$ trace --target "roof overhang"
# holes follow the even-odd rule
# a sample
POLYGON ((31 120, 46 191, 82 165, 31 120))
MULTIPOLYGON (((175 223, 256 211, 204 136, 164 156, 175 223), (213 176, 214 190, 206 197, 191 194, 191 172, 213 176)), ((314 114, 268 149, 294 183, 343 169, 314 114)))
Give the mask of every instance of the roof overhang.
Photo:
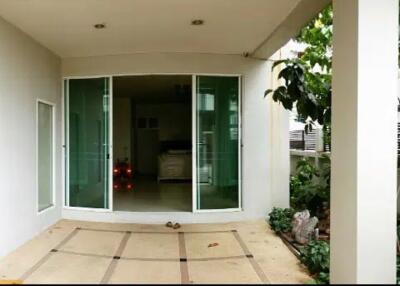
POLYGON ((311 19, 331 1, 327 0, 159 0, 26 0, 22 1, 8 0, 0 0, 0 16, 23 31, 62 58, 140 53, 200 53, 223 54, 245 54, 265 60, 295 35, 311 19), (193 19, 204 19, 204 25, 198 26, 190 25, 193 19), (95 29, 94 24, 106 23, 106 29, 95 29))
POLYGON ((272 33, 268 35, 264 41, 257 47, 253 51, 250 55, 253 57, 264 59, 267 59, 281 47, 288 42, 288 40, 297 35, 303 27, 309 23, 316 15, 331 3, 331 0, 305 0, 300 2, 272 33))

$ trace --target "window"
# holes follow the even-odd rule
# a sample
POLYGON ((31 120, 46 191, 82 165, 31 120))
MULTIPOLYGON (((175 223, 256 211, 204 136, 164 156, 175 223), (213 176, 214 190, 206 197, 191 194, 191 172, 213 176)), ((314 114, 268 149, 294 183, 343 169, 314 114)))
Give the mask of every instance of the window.
POLYGON ((38 211, 40 212, 54 205, 54 174, 53 170, 54 166, 54 139, 53 129, 54 125, 53 112, 53 105, 38 100, 37 107, 37 166, 38 174, 37 178, 38 196, 38 211))

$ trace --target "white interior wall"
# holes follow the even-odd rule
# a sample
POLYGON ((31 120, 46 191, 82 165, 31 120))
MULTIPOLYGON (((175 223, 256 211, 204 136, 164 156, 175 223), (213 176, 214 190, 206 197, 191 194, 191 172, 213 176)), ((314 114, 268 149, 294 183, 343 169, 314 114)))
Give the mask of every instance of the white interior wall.
MULTIPOLYGON (((264 91, 271 86, 272 79, 268 76, 271 70, 271 62, 237 56, 227 55, 197 54, 171 53, 160 54, 156 53, 152 54, 139 53, 126 55, 62 59, 62 76, 126 75, 137 74, 190 74, 195 73, 218 74, 242 74, 242 144, 242 168, 243 212, 235 213, 213 213, 209 214, 175 213, 169 213, 169 219, 177 218, 182 222, 206 222, 261 218, 265 217, 272 207, 272 187, 281 188, 274 191, 274 201, 288 201, 286 189, 288 185, 289 176, 287 176, 288 171, 282 174, 276 172, 272 174, 273 169, 277 163, 273 158, 287 158, 285 148, 279 148, 278 144, 287 144, 273 138, 279 134, 288 134, 288 124, 275 116, 273 123, 276 128, 272 134, 269 127, 272 123, 272 116, 269 107, 269 101, 264 99, 264 91), (273 152, 282 152, 282 156, 272 156, 273 152), (278 184, 271 184, 272 176, 278 184)), ((63 210, 63 216, 68 218, 110 221, 119 221, 124 220, 144 222, 165 222, 165 214, 116 213, 87 212, 72 210, 63 210)))
POLYGON ((113 156, 114 160, 128 158, 128 161, 131 162, 131 126, 131 106, 130 99, 128 98, 115 97, 113 100, 113 109, 118 112, 113 112, 113 119, 114 117, 113 126, 113 156))
POLYGON ((192 108, 190 103, 164 103, 162 104, 137 104, 136 109, 136 117, 138 118, 142 117, 147 118, 157 118, 159 126, 159 141, 176 140, 191 140, 192 136, 191 129, 191 110, 192 108))
POLYGON ((19 246, 58 220, 61 216, 61 118, 61 88, 60 59, 16 28, 0 18, 0 147, 0 237, 0 257, 19 246), (36 144, 36 99, 46 100, 55 104, 56 120, 56 190, 58 190, 56 197, 56 206, 39 215, 37 211, 36 144))

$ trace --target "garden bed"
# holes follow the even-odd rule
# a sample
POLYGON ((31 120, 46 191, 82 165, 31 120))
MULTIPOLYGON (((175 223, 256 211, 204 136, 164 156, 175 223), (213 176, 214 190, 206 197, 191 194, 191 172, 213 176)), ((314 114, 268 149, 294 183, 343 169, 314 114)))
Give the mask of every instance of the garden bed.
MULTIPOLYGON (((290 234, 286 233, 279 233, 278 235, 284 243, 295 256, 300 260, 300 254, 301 250, 306 246, 299 243, 298 243, 292 238, 290 234)), ((321 240, 325 241, 329 243, 329 236, 324 234, 319 237, 319 240, 321 240)))

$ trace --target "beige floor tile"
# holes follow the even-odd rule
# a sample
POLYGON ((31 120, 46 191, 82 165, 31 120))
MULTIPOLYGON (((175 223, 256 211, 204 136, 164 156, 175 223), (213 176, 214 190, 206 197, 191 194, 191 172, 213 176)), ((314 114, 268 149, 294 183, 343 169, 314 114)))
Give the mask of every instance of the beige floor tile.
POLYGON ((250 284, 261 283, 261 281, 252 267, 247 258, 241 258, 237 259, 214 260, 210 261, 189 261, 188 264, 190 281, 197 284, 250 284))
POLYGON ((273 283, 282 283, 286 284, 301 283, 301 284, 309 282, 310 278, 305 268, 294 255, 286 246, 279 237, 273 234, 267 234, 262 232, 244 231, 238 231, 243 240, 249 248, 250 252, 254 254, 255 259, 269 279, 273 283))
POLYGON ((298 262, 297 258, 283 255, 279 257, 280 256, 264 255, 266 254, 257 256, 255 259, 262 269, 272 284, 305 284, 311 281, 311 279, 307 272, 306 268, 298 262))
POLYGON ((97 231, 79 230, 77 234, 62 247, 61 250, 75 252, 80 253, 101 255, 114 256, 118 248, 123 237, 124 233, 114 232, 103 232, 97 231))
POLYGON ((132 233, 122 254, 122 257, 135 258, 175 258, 179 258, 179 247, 178 234, 146 234, 132 233))
POLYGON ((101 258, 67 254, 61 253, 55 253, 38 269, 23 283, 30 284, 66 284, 79 283, 86 284, 98 283, 100 282, 110 263, 111 259, 107 258, 101 258))
POLYGON ((73 231, 73 227, 63 226, 56 224, 40 234, 35 238, 28 242, 11 253, 0 261, 0 279, 17 279, 23 275, 27 271, 51 250, 73 231))
POLYGON ((223 231, 229 231, 235 229, 235 227, 233 227, 231 223, 224 223, 218 224, 212 223, 206 224, 208 223, 201 223, 197 224, 183 224, 181 229, 180 230, 180 231, 187 232, 211 232, 216 231, 214 232, 223 231))
POLYGON ((152 261, 146 261, 124 260, 119 260, 116 267, 114 272, 109 283, 118 284, 176 284, 181 283, 180 272, 180 262, 152 261))
MULTIPOLYGON (((182 231, 207 232, 236 229, 270 282, 275 283, 307 283, 310 278, 305 268, 273 232, 264 220, 260 220, 215 224, 183 224, 181 229, 173 230, 162 225, 150 225, 123 223, 106 223, 69 220, 62 220, 13 252, 0 260, 0 279, 17 279, 54 248, 76 227, 109 230, 156 232, 175 232, 182 231)), ((64 253, 57 253, 30 277, 26 282, 49 283, 54 281, 65 283, 98 283, 104 274, 110 259, 98 258, 70 255, 65 257, 57 264, 57 256, 64 253)), ((194 261, 189 261, 191 279, 198 283, 230 283, 245 283, 253 280, 246 278, 251 269, 247 259, 235 259, 229 264, 228 260, 194 261), (235 265, 239 261, 244 264, 239 266, 235 265)), ((226 233, 185 233, 185 239, 188 258, 210 258, 243 255, 242 250, 231 232, 226 233), (216 242, 220 244, 216 247, 208 248, 208 244, 216 242)), ((179 262, 166 262, 130 261, 126 263, 119 259, 118 264, 122 263, 114 282, 129 282, 134 273, 137 283, 180 283, 179 262)), ((140 234, 136 237, 132 232, 132 240, 126 251, 131 257, 154 258, 178 258, 178 234, 140 234)), ((125 233, 101 232, 92 232, 81 230, 78 235, 66 244, 63 249, 76 252, 81 252, 100 255, 114 255, 125 233)))
POLYGON ((185 234, 185 242, 186 246, 187 258, 207 258, 224 257, 228 257, 244 255, 244 253, 239 244, 234 236, 231 232, 222 233, 193 233, 185 234), (214 243, 218 243, 218 246, 213 247, 209 247, 209 245, 214 243))

